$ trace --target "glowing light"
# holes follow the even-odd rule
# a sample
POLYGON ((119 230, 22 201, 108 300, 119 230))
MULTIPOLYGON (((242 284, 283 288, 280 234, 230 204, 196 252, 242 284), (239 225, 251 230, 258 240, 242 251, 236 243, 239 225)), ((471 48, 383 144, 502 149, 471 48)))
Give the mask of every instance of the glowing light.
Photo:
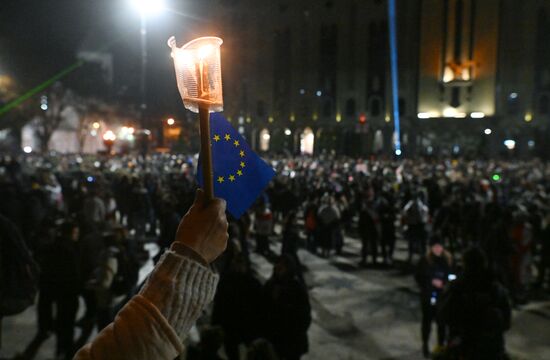
POLYGON ((246 121, 247 123, 251 123, 251 121, 252 121, 250 116, 247 116, 246 121))
POLYGON ((317 121, 318 119, 318 114, 317 113, 313 113, 312 117, 313 121, 317 121))
POLYGON ((100 123, 98 122, 94 122, 92 125, 93 128, 95 129, 99 129, 100 127, 100 123))
POLYGON ((299 91, 301 95, 304 95, 305 93, 305 89, 300 89, 300 91, 299 91))
POLYGON ((513 92, 509 94, 509 98, 512 99, 516 99, 518 96, 519 95, 515 92, 513 92))
POLYGON ((130 0, 131 4, 139 11, 142 16, 149 15, 153 15, 161 12, 165 7, 163 0, 130 0))
POLYGON ((290 116, 290 121, 293 122, 295 121, 295 116, 296 115, 292 114, 290 116))
POLYGON ((48 105, 44 103, 40 105, 40 108, 44 111, 46 111, 48 109, 48 105))
POLYGON ((23 149, 24 152, 28 154, 32 152, 32 147, 28 146, 25 146, 23 149))
POLYGON ((417 114, 417 117, 421 119, 429 119, 431 117, 429 113, 425 112, 422 112, 417 114))
POLYGON ((292 132, 291 131, 291 130, 287 128, 284 132, 286 136, 290 136, 292 132))
POLYGON ((265 132, 262 136, 263 139, 265 140, 269 140, 270 138, 270 134, 266 133, 265 132))
POLYGON ((526 113, 524 117, 525 122, 529 122, 533 120, 533 117, 531 113, 526 113))
POLYGON ((483 118, 485 117, 485 113, 481 112, 473 112, 470 114, 471 118, 475 118, 480 119, 478 118, 483 118))
POLYGON ((116 136, 113 131, 109 130, 104 133, 103 138, 106 141, 114 141, 116 140, 116 136))
POLYGON ((94 167, 99 168, 101 165, 102 164, 98 161, 95 161, 94 163, 94 167))
POLYGON ((269 124, 270 123, 273 123, 274 121, 274 119, 271 115, 268 119, 269 124))
POLYGON ((337 113, 336 118, 336 122, 341 122, 342 118, 340 113, 337 113))
POLYGON ((316 92, 316 96, 318 97, 322 96, 322 92, 319 90, 317 91, 316 92))
POLYGON ((400 149, 396 149, 395 152, 396 155, 399 156, 403 153, 402 152, 400 149))
POLYGON ((391 121, 391 117, 388 115, 386 115, 385 118, 385 122, 388 123, 391 121))
POLYGON ((134 134, 135 130, 135 128, 133 127, 129 127, 128 129, 128 133, 130 134, 134 134))
POLYGON ((204 45, 198 49, 198 56, 200 60, 204 59, 209 56, 213 49, 213 46, 211 45, 204 45))
POLYGON ((95 129, 90 131, 90 135, 94 137, 97 136, 97 132, 95 129))
POLYGON ((529 148, 533 148, 535 145, 535 141, 533 140, 529 140, 528 142, 528 146, 529 148))
POLYGON ((167 123, 170 127, 171 126, 175 124, 175 120, 173 118, 169 118, 168 120, 167 118, 167 123))
POLYGON ((510 150, 513 150, 515 147, 516 143, 515 141, 511 139, 508 139, 504 141, 504 146, 510 150))
POLYGON ((493 174, 492 176, 492 180, 496 182, 499 181, 500 181, 501 178, 499 174, 493 174))
POLYGON ((453 108, 446 108, 445 110, 444 108, 443 115, 445 117, 455 117, 456 113, 457 115, 457 110, 453 108))
POLYGON ((443 81, 444 83, 448 83, 454 80, 454 75, 453 71, 450 66, 446 66, 444 70, 443 81))
POLYGON ((456 113, 454 116, 454 118, 466 118, 467 116, 467 114, 465 113, 456 113))
POLYGON ((493 132, 492 131, 490 128, 486 128, 484 131, 484 134, 489 135, 493 132))

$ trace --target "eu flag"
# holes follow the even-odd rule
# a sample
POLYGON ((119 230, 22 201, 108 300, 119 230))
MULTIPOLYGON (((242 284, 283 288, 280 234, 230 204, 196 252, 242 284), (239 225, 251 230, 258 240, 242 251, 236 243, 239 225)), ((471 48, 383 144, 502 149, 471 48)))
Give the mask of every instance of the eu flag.
MULTIPOLYGON (((226 200, 228 212, 235 218, 239 218, 253 203, 263 191, 275 174, 274 170, 255 153, 251 149, 244 139, 229 123, 220 113, 213 113, 210 117, 210 138, 212 149, 214 192, 215 196, 226 200)), ((199 160, 199 165, 197 173, 197 180, 202 187, 203 185, 202 167, 199 160)))

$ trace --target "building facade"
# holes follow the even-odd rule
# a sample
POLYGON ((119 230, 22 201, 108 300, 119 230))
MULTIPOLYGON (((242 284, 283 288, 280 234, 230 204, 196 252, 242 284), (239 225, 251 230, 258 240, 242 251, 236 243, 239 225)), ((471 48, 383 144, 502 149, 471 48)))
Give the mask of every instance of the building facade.
MULTIPOLYGON (((212 0, 214 31, 225 40, 222 50, 225 114, 249 139, 253 147, 261 151, 287 151, 293 153, 333 152, 358 156, 392 152, 393 124, 388 37, 388 5, 386 0, 301 0, 212 0)), ((525 154, 542 150, 550 121, 550 52, 547 45, 550 35, 550 2, 543 0, 405 0, 397 2, 397 23, 399 90, 399 111, 402 129, 402 143, 406 154, 474 152, 492 154, 510 151, 503 144, 504 140, 514 140, 513 152, 525 154)))

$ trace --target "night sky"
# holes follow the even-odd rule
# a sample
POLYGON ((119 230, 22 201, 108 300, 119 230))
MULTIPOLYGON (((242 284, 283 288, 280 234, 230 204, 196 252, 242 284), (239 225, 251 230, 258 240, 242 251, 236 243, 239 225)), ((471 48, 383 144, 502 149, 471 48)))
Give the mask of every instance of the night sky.
MULTIPOLYGON (((107 47, 114 56, 115 73, 114 94, 126 93, 137 98, 139 91, 140 58, 139 15, 130 5, 128 0, 2 0, 0 4, 0 72, 6 72, 16 79, 23 88, 30 88, 47 79, 76 61, 76 52, 84 46, 96 48, 107 47)), ((169 36, 176 35, 179 45, 189 40, 204 27, 206 16, 201 1, 191 0, 184 1, 166 1, 167 7, 174 11, 167 11, 148 20, 148 51, 149 55, 148 78, 148 100, 151 110, 170 112, 179 106, 176 101, 179 97, 175 85, 172 62, 166 42, 169 36)), ((79 76, 87 75, 78 70, 65 82, 78 81, 79 76)))

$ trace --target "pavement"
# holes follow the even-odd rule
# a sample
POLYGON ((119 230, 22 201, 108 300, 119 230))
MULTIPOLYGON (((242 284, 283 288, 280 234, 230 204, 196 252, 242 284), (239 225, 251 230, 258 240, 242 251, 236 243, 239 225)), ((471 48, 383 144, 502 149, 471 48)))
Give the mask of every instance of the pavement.
MULTIPOLYGON (((405 265, 406 247, 404 241, 398 241, 395 254, 396 266, 389 268, 363 268, 358 265, 361 245, 358 239, 346 236, 343 255, 323 258, 302 249, 298 254, 302 263, 308 270, 304 276, 309 289, 313 315, 313 322, 309 331, 310 352, 302 359, 307 360, 329 359, 334 360, 391 360, 405 359, 409 360, 422 359, 420 335, 420 312, 417 289, 413 279, 405 265)), ((507 347, 513 359, 538 360, 550 360, 550 301, 538 300, 513 311, 512 329, 506 335, 507 347)), ((23 313, 3 320, 3 338, 0 359, 9 359, 22 350, 36 332, 36 309, 32 307, 23 313)), ((257 254, 252 254, 251 259, 260 278, 264 281, 271 275, 272 266, 269 260, 257 254)), ((38 360, 53 359, 55 343, 53 337, 44 343, 36 358, 38 360)), ((141 270, 140 277, 144 279, 154 266, 150 260, 141 270)), ((280 252, 279 237, 275 237, 270 247, 275 254, 280 252)), ((158 249, 152 243, 147 247, 153 257, 158 249)))

